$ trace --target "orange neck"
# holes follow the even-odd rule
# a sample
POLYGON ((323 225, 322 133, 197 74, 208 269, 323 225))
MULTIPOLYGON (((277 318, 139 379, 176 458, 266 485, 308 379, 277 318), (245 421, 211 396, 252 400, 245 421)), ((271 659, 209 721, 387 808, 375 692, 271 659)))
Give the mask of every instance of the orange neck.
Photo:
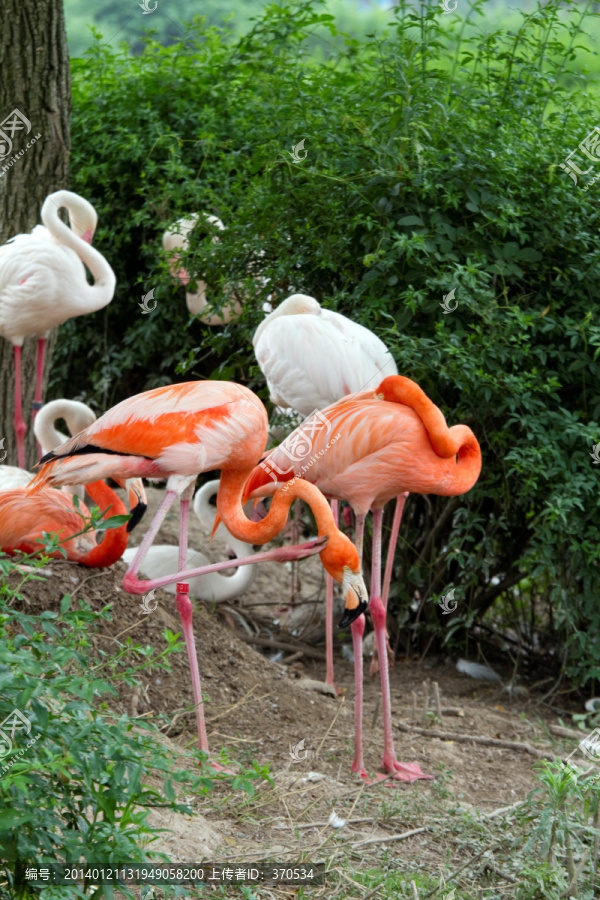
POLYGON ((482 462, 480 446, 475 436, 469 427, 464 425, 456 425, 449 428, 441 411, 415 382, 403 376, 387 376, 381 383, 375 392, 381 399, 405 405, 414 410, 421 420, 427 432, 434 452, 440 457, 446 459, 458 456, 458 464, 454 473, 453 493, 459 494, 467 492, 476 482, 480 474, 482 462))
MULTIPOLYGON (((128 536, 125 524, 117 528, 107 530, 101 543, 79 560, 80 564, 89 567, 108 567, 121 558, 127 546, 128 536)), ((116 494, 103 480, 86 485, 86 490, 89 496, 103 512, 107 511, 109 517, 126 514, 127 510, 124 504, 116 494)))
POLYGON ((328 543, 320 555, 324 567, 336 580, 341 582, 345 565, 355 572, 360 572, 360 562, 356 549, 346 536, 341 533, 335 524, 329 504, 318 488, 305 480, 297 478, 288 483, 274 494, 267 516, 256 523, 247 518, 243 509, 243 490, 250 471, 222 470, 217 500, 217 510, 225 525, 234 537, 245 542, 258 545, 266 543, 282 531, 287 520, 289 508, 295 499, 302 499, 309 505, 315 518, 319 536, 328 535, 328 543))

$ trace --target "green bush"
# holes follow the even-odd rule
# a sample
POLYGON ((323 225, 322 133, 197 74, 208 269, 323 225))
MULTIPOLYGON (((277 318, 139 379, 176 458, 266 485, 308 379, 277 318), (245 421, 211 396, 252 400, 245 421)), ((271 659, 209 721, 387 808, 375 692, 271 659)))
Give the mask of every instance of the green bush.
MULTIPOLYGON (((417 591, 423 600, 435 599, 454 585, 460 605, 449 627, 455 641, 466 639, 466 628, 483 620, 513 628, 582 681, 600 676, 598 569, 597 474, 589 456, 600 438, 598 376, 599 328, 593 313, 599 280, 597 185, 585 192, 558 167, 598 121, 576 50, 581 31, 597 21, 572 3, 565 14, 554 0, 523 18, 516 32, 481 33, 456 16, 443 16, 436 2, 395 7, 388 39, 348 39, 335 60, 317 61, 305 51, 312 29, 330 25, 315 1, 270 7, 248 35, 227 44, 215 30, 193 32, 168 50, 150 42, 138 58, 99 45, 74 66, 72 187, 94 202, 101 218, 97 244, 117 270, 116 300, 104 311, 66 324, 55 359, 54 392, 78 393, 104 407, 130 394, 183 377, 233 378, 267 395, 249 343, 268 292, 278 301, 293 289, 306 292, 370 327, 387 341, 402 372, 419 382, 452 422, 469 423, 482 443, 483 471, 479 484, 462 500, 411 498, 405 515, 394 590, 400 607, 417 591), (186 265, 197 276, 205 276, 219 308, 232 284, 245 284, 249 295, 241 320, 215 330, 188 319, 182 290, 172 280, 160 247, 160 234, 175 218, 198 210, 219 215, 228 227, 217 245, 196 233, 186 265), (137 304, 155 286, 158 309, 144 317, 137 304), (248 277, 248 266, 259 254, 266 287, 248 277), (446 316, 440 303, 453 288, 459 308, 446 316), (306 160, 294 164, 290 150, 305 138, 306 160)), ((447 620, 432 602, 424 606, 420 622, 447 638, 447 620)), ((488 4, 470 4, 474 24, 488 4)))
MULTIPOLYGON (((36 883, 27 877, 27 869, 76 864, 115 866, 131 861, 148 862, 166 859, 151 846, 160 832, 146 821, 151 807, 162 807, 191 814, 192 809, 176 800, 176 784, 184 785, 186 792, 206 793, 215 781, 207 774, 177 768, 154 724, 109 713, 118 682, 133 686, 140 671, 150 672, 168 669, 168 656, 182 646, 167 629, 163 651, 135 644, 131 639, 115 654, 101 653, 103 659, 90 668, 91 636, 99 623, 109 617, 108 608, 98 614, 80 600, 78 606, 65 594, 60 603, 60 612, 48 609, 35 616, 23 612, 21 588, 27 581, 44 579, 34 571, 48 560, 27 559, 30 570, 15 584, 16 562, 0 554, 0 867, 0 899, 5 900, 38 895, 40 886, 48 897, 113 897, 114 889, 109 883, 92 890, 91 884, 53 888, 42 880, 36 883), (147 781, 150 774, 161 777, 163 789, 152 787, 147 781), (14 733, 9 726, 16 721, 14 733)), ((253 781, 265 775, 267 769, 256 767, 235 777, 231 786, 253 793, 253 781)), ((215 775, 216 780, 231 781, 227 776, 215 775)))

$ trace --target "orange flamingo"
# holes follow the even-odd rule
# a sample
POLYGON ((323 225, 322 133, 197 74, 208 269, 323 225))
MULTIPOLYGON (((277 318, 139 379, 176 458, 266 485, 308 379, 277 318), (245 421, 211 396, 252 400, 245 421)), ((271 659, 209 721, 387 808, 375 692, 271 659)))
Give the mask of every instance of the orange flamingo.
POLYGON ((315 486, 299 481, 275 498, 265 519, 255 522, 246 517, 241 500, 244 485, 266 446, 268 431, 267 413, 259 398, 243 386, 227 382, 207 381, 172 385, 145 392, 121 402, 80 433, 44 457, 43 467, 32 484, 35 488, 93 481, 105 477, 138 477, 167 478, 167 493, 124 579, 123 588, 136 595, 166 584, 177 583, 176 601, 186 643, 194 693, 199 749, 208 752, 201 688, 192 623, 192 609, 185 580, 214 571, 273 559, 288 560, 319 552, 325 569, 342 585, 347 610, 360 614, 368 605, 357 549, 336 527, 327 501, 315 486), (218 515, 233 536, 252 545, 267 543, 284 528, 291 502, 298 496, 309 504, 315 516, 319 538, 301 547, 280 549, 186 570, 188 509, 197 474, 218 468, 222 470, 217 500, 218 515), (136 575, 165 515, 178 495, 180 499, 179 569, 183 571, 141 582, 136 575))
MULTIPOLYGON (((471 429, 463 425, 447 426, 444 416, 416 383, 402 376, 392 375, 384 379, 375 391, 366 391, 351 395, 326 408, 300 426, 305 435, 311 433, 310 457, 294 462, 284 450, 275 447, 253 472, 246 485, 242 499, 273 493, 277 482, 286 482, 299 476, 318 486, 326 496, 349 502, 357 515, 357 545, 361 553, 365 515, 373 509, 373 562, 369 608, 373 622, 380 665, 384 732, 383 768, 397 780, 406 781, 428 778, 416 764, 402 764, 397 761, 393 744, 384 605, 381 598, 381 536, 383 507, 391 499, 408 492, 455 496, 470 490, 477 480, 481 469, 481 454, 479 445, 471 429)), ((355 753, 352 769, 366 779, 362 743, 362 640, 365 619, 354 611, 346 612, 339 626, 352 625, 355 666, 355 753)), ((275 492, 275 498, 289 487, 285 485, 275 492)))
MULTIPOLYGON (((107 530, 102 541, 98 544, 95 530, 82 533, 83 520, 76 510, 71 496, 53 488, 49 488, 33 493, 28 486, 0 492, 0 549, 10 554, 18 550, 29 554, 41 551, 43 534, 57 533, 68 559, 89 567, 108 567, 121 558, 127 546, 128 532, 134 519, 141 484, 134 482, 128 485, 130 508, 134 508, 134 514, 128 522, 117 528, 107 530)), ((125 505, 114 491, 103 480, 85 486, 90 498, 109 516, 124 515, 127 511, 125 505)), ((80 501, 79 508, 81 514, 89 519, 90 513, 86 505, 80 501)), ((56 551, 50 557, 61 558, 60 551, 56 551)))

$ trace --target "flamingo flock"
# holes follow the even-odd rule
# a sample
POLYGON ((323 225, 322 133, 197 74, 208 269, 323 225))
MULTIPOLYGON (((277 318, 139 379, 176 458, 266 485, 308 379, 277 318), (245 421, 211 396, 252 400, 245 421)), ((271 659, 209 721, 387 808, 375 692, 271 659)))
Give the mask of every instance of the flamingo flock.
MULTIPOLYGON (((168 586, 175 595, 191 672, 199 750, 209 753, 190 595, 219 602, 247 591, 262 561, 293 561, 318 553, 326 574, 326 628, 327 682, 333 685, 333 585, 339 584, 345 605, 340 627, 351 626, 355 661, 355 753, 351 770, 368 781, 363 752, 362 707, 362 643, 367 609, 371 614, 378 653, 382 698, 384 736, 383 769, 387 776, 402 783, 432 778, 416 763, 399 763, 394 748, 387 651, 386 608, 395 546, 408 493, 460 495, 472 489, 481 472, 481 453, 475 434, 465 425, 448 426, 442 413, 413 380, 399 375, 392 355, 380 339, 369 330, 303 294, 293 294, 268 313, 255 332, 253 346, 273 403, 290 414, 309 417, 284 441, 265 455, 269 435, 267 412, 260 399, 244 385, 223 381, 200 381, 164 386, 127 398, 99 417, 76 401, 54 401, 42 407, 45 342, 49 331, 69 318, 101 309, 112 301, 116 279, 108 262, 90 245, 98 219, 90 203, 70 191, 57 191, 46 198, 41 211, 42 225, 0 247, 0 335, 13 343, 15 366, 15 428, 19 467, 0 466, 0 549, 8 553, 37 553, 49 533, 57 534, 66 558, 87 566, 108 566, 123 557, 128 565, 122 587, 133 595, 168 586), (28 335, 38 340, 33 423, 42 457, 34 475, 24 469, 25 424, 21 397, 21 348, 28 335), (204 525, 225 531, 236 557, 215 563, 188 547, 189 507, 193 497, 193 510, 204 525), (318 536, 304 543, 255 553, 253 547, 269 542, 283 531, 293 501, 303 500, 313 512, 318 536), (142 478, 166 480, 165 496, 139 547, 127 549, 128 535, 146 509, 142 478), (154 546, 154 540, 174 500, 179 500, 179 546, 154 546), (373 556, 369 597, 362 576, 362 550, 365 516, 373 511, 373 556), (397 498, 383 589, 381 583, 382 514, 385 503, 397 498), (108 517, 124 516, 100 534, 82 525, 89 513, 86 496, 108 517), (338 504, 343 501, 355 512, 355 543, 338 528, 338 504), (249 517, 244 505, 260 496, 272 497, 264 518, 249 517), (194 493, 197 476, 217 469, 222 475, 194 493), (110 478, 127 491, 130 511, 108 483, 110 478), (66 421, 70 437, 54 428, 59 417, 66 421), (70 228, 57 217, 61 207, 69 213, 70 228), (238 570, 232 578, 217 574, 232 567, 238 570), (208 504, 216 492, 217 517, 208 504), (87 283, 86 266, 95 282, 87 283)), ((187 248, 190 233, 201 220, 217 231, 225 230, 222 221, 206 214, 178 221, 162 238, 172 273, 186 287, 191 278, 181 264, 180 253, 187 248)), ((218 314, 211 311, 205 282, 198 280, 196 292, 185 294, 189 311, 211 327, 235 320, 243 312, 240 301, 228 302, 218 314)))

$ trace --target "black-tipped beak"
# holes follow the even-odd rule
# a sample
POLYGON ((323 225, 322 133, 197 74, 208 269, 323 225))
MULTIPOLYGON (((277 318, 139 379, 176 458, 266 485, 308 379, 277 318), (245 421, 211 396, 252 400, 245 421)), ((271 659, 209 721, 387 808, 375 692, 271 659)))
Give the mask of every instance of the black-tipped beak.
POLYGON ((126 527, 127 532, 131 533, 136 526, 140 522, 144 515, 147 508, 147 503, 140 502, 131 509, 130 517, 126 527))
POLYGON ((339 628, 345 628, 350 625, 359 618, 360 615, 366 612, 368 605, 366 601, 362 601, 353 609, 346 609, 343 616, 338 625, 339 628))
POLYGON ((368 606, 368 594, 361 574, 353 572, 347 567, 344 571, 344 576, 342 584, 342 589, 345 601, 345 612, 339 624, 340 628, 346 627, 356 620, 359 616, 365 612, 368 606))

